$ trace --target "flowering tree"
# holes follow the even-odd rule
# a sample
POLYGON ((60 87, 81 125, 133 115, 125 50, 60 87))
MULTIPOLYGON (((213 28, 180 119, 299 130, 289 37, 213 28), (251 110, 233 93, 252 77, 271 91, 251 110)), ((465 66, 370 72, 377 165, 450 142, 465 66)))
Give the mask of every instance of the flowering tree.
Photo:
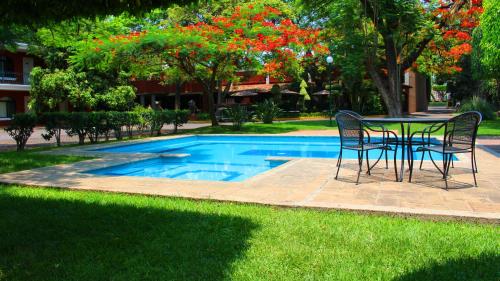
POLYGON ((421 72, 436 74, 452 74, 463 71, 458 64, 462 56, 471 54, 472 50, 472 32, 479 24, 479 17, 483 11, 481 4, 481 0, 472 0, 467 7, 463 7, 468 3, 457 1, 449 1, 449 3, 440 2, 439 8, 433 10, 432 14, 441 21, 436 34, 423 51, 421 55, 413 66, 417 67, 421 72))
POLYGON ((300 28, 289 19, 283 17, 281 11, 260 1, 236 6, 229 15, 212 17, 209 21, 200 21, 194 24, 165 26, 160 23, 149 27, 145 31, 98 39, 87 42, 79 48, 78 54, 73 58, 73 63, 104 68, 118 68, 127 66, 131 75, 144 75, 144 71, 149 72, 151 64, 165 71, 175 68, 191 79, 197 81, 203 88, 204 98, 207 103, 213 126, 218 124, 215 117, 214 94, 217 81, 226 81, 233 77, 238 69, 253 69, 274 76, 297 75, 300 70, 300 54, 305 50, 310 50, 316 53, 326 53, 325 48, 319 44, 319 30, 300 28))
MULTIPOLYGON (((353 6, 352 13, 345 13, 332 11, 343 7, 338 0, 323 1, 307 0, 311 9, 319 6, 319 14, 328 19, 332 14, 345 17, 341 21, 351 23, 350 28, 354 32, 361 32, 364 39, 360 42, 353 41, 345 45, 358 50, 364 50, 364 64, 366 69, 383 98, 390 116, 402 115, 402 76, 405 71, 415 66, 422 70, 433 72, 441 71, 452 72, 460 71, 456 64, 462 55, 467 54, 471 52, 470 38, 472 29, 478 24, 478 16, 481 12, 481 0, 389 0, 385 1, 377 0, 348 0, 353 6)), ((347 55, 354 52, 348 50, 344 50, 347 55)))

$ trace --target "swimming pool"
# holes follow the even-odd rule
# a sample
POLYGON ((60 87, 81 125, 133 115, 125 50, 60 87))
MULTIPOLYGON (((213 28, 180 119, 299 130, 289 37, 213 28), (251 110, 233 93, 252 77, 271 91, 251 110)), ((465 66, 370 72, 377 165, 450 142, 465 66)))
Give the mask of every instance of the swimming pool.
MULTIPOLYGON (((301 136, 189 136, 185 137, 98 149, 97 151, 112 153, 148 153, 157 154, 158 157, 100 169, 88 171, 87 173, 102 175, 166 178, 194 180, 228 181, 235 182, 244 180, 279 166, 287 162, 286 158, 338 158, 340 141, 339 137, 301 136), (184 157, 162 157, 161 154, 184 154, 184 157)), ((353 159, 357 158, 356 152, 344 150, 344 159, 353 159)), ((380 152, 374 151, 369 154, 371 159, 378 158, 380 152)), ((391 152, 389 157, 394 157, 391 152)))

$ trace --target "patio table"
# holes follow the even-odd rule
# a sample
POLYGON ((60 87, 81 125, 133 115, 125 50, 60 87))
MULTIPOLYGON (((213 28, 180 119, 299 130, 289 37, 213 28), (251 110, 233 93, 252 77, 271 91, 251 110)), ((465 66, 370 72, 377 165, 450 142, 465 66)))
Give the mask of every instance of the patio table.
MULTIPOLYGON (((404 177, 405 149, 410 149, 408 145, 409 139, 411 135, 411 124, 415 123, 426 124, 432 124, 443 123, 447 122, 450 118, 429 118, 407 117, 374 117, 363 118, 363 121, 380 124, 399 123, 401 128, 400 137, 397 144, 400 144, 402 149, 401 157, 400 174, 395 176, 399 179, 400 183, 403 181, 404 177)), ((396 160, 397 154, 395 151, 394 156, 395 162, 396 164, 396 160)), ((409 155, 410 151, 405 151, 409 155)), ((409 156, 407 161, 410 161, 409 156)))

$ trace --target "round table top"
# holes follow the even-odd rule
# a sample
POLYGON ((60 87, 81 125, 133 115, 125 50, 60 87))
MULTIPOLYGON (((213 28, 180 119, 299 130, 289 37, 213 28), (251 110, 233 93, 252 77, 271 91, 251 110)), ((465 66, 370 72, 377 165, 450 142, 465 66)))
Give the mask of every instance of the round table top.
POLYGON ((450 119, 448 118, 440 118, 432 117, 428 118, 416 117, 366 117, 368 118, 363 118, 363 122, 364 121, 375 123, 442 123, 446 122, 450 119))

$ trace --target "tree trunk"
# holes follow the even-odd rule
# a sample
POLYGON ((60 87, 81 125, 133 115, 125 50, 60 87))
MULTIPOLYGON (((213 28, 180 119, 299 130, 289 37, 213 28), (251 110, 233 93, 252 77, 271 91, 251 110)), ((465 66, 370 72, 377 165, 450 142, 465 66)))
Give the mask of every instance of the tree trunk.
POLYGON ((215 113, 215 103, 212 89, 214 88, 210 87, 209 87, 208 91, 204 94, 208 95, 208 107, 209 115, 211 120, 212 126, 219 126, 215 113))
POLYGON ((181 106, 180 104, 181 94, 181 90, 182 82, 176 82, 175 85, 175 110, 180 110, 181 106))
POLYGON ((208 113, 213 127, 214 126, 219 126, 215 113, 215 102, 214 98, 213 91, 215 87, 215 83, 203 81, 198 81, 203 85, 204 91, 203 93, 207 102, 208 108, 207 107, 208 113))
POLYGON ((217 90, 217 106, 220 106, 222 103, 222 83, 219 79, 219 81, 217 81, 217 88, 216 86, 217 90))
POLYGON ((369 73, 381 95, 387 108, 389 116, 394 117, 402 116, 403 111, 401 99, 402 91, 402 83, 401 79, 403 71, 400 64, 397 61, 397 54, 394 42, 390 35, 386 35, 384 38, 384 43, 386 63, 385 67, 387 71, 386 73, 381 72, 375 58, 375 54, 368 56, 367 67, 369 73))

